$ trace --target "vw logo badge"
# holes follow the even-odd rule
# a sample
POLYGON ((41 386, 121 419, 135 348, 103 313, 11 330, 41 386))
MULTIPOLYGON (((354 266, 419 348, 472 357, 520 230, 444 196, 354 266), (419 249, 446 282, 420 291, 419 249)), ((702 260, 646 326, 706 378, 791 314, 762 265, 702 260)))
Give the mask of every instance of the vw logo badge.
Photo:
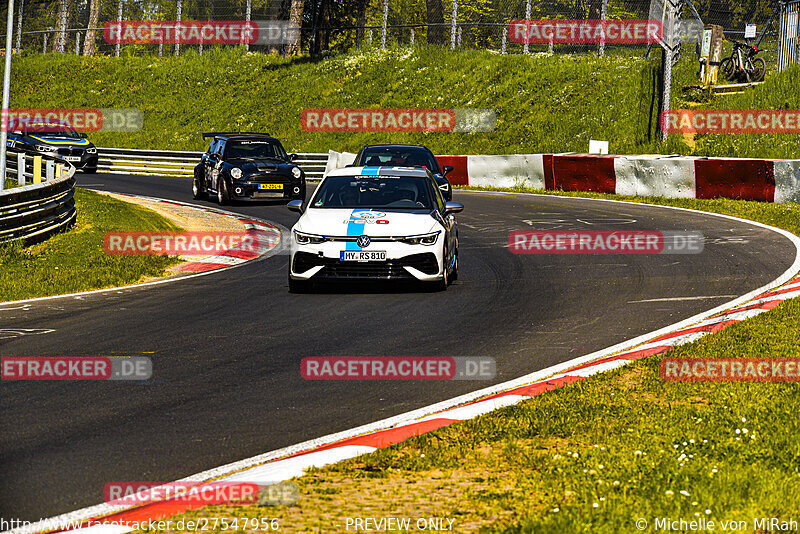
POLYGON ((370 243, 370 239, 367 235, 362 235, 358 237, 356 242, 359 247, 364 248, 368 247, 370 243))

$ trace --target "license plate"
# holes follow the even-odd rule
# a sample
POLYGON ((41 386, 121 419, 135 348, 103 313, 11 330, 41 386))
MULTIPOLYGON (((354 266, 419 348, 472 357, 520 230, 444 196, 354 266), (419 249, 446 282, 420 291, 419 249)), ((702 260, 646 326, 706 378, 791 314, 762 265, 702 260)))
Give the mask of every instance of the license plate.
POLYGON ((386 251, 340 251, 340 261, 386 261, 386 251))
POLYGON ((72 162, 78 162, 82 159, 81 158, 80 156, 63 156, 63 158, 65 161, 72 162))
POLYGON ((281 184, 259 184, 259 189, 262 190, 279 190, 283 189, 283 185, 281 184))

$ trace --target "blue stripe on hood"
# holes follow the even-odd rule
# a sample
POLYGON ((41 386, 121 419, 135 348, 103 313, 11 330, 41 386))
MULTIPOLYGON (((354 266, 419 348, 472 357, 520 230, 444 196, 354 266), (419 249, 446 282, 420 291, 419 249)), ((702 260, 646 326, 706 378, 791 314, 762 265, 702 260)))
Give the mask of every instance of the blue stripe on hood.
MULTIPOLYGON (((364 219, 357 219, 352 216, 355 212, 370 211, 363 208, 352 209, 347 227, 347 237, 357 237, 363 235, 366 225, 362 223, 357 223, 353 221, 364 219)), ((363 249, 355 242, 347 242, 345 250, 352 250, 359 251, 363 249)))

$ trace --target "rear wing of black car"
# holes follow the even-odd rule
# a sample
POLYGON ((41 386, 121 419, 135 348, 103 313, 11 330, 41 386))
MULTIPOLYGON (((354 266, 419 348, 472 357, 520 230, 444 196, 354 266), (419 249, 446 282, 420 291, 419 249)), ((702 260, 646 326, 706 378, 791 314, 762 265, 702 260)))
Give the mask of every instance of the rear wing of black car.
POLYGON ((271 137, 268 133, 240 132, 208 132, 202 134, 204 140, 211 137, 228 136, 241 135, 256 136, 267 137, 271 137))

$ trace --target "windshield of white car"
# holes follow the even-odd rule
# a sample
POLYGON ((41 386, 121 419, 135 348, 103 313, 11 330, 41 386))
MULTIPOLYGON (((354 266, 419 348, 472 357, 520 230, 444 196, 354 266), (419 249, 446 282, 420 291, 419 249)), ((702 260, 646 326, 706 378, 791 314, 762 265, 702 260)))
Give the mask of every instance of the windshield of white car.
POLYGON ((279 159, 283 160, 287 159, 287 155, 280 144, 269 140, 232 140, 227 142, 225 152, 226 159, 279 159))
POLYGON ((441 173, 438 164, 431 154, 426 148, 419 147, 374 146, 365 148, 357 165, 368 166, 399 166, 425 168, 436 174, 441 173))
POLYGON ((424 209, 429 210, 433 208, 430 192, 426 178, 410 176, 328 176, 319 187, 310 205, 314 208, 373 208, 424 209))

